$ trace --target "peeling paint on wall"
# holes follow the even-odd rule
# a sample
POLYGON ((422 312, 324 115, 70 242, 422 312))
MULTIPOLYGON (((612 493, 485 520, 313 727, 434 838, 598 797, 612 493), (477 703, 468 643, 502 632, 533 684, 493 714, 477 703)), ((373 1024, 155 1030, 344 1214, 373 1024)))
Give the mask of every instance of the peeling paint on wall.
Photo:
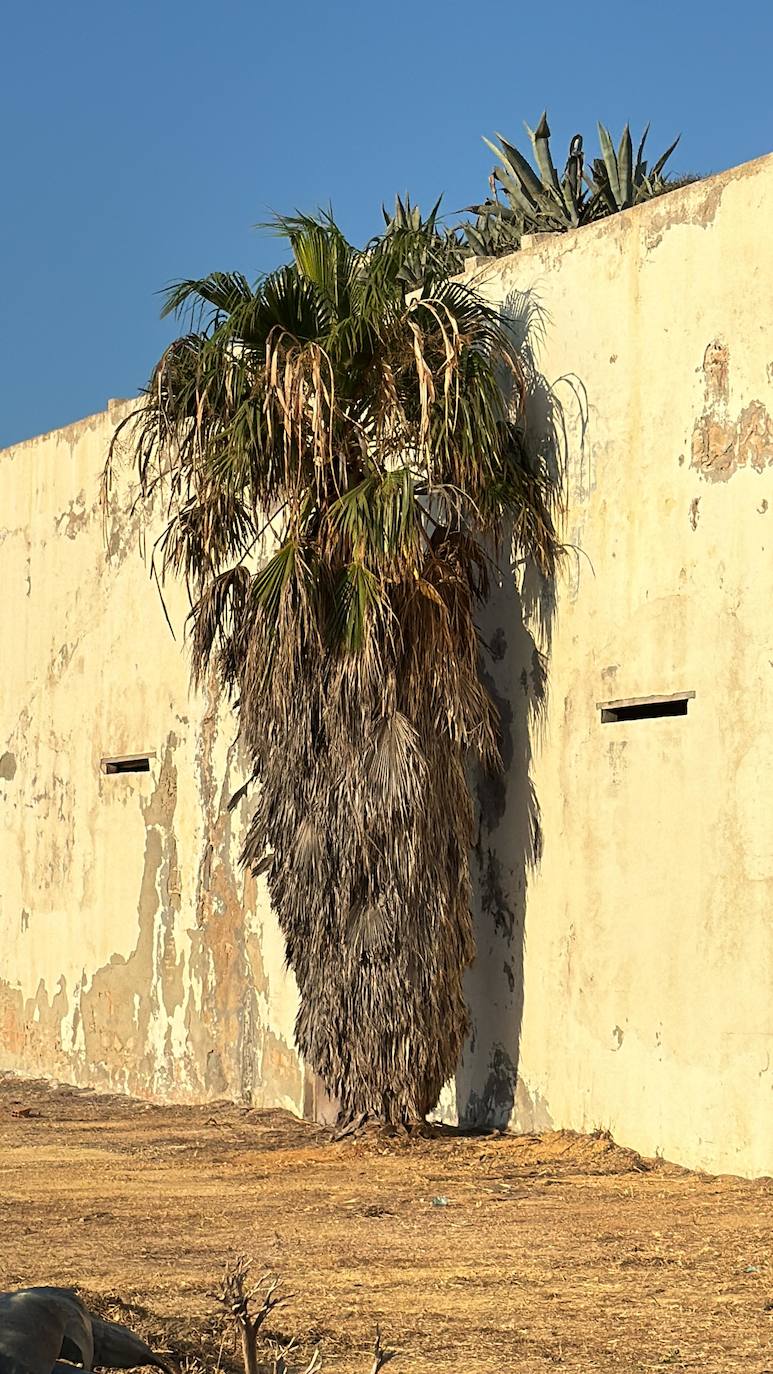
MULTIPOLYGON (((0 1066, 53 1074, 71 1081, 163 1099, 194 1102, 220 1096, 303 1111, 307 1084, 292 1041, 296 990, 283 965, 284 947, 264 892, 237 860, 250 807, 229 814, 225 805, 242 762, 234 738, 235 720, 210 686, 203 699, 190 695, 182 643, 170 636, 160 604, 148 585, 128 490, 118 486, 104 547, 99 499, 99 474, 120 406, 109 413, 20 446, 0 458, 0 480, 12 535, 2 544, 3 572, 12 577, 15 558, 23 559, 32 605, 20 625, 27 635, 4 682, 3 706, 10 709, 7 750, 0 758, 6 801, 0 816, 0 936, 6 951, 0 984, 0 1066), (148 773, 105 775, 100 759, 147 749, 152 762, 148 773), (30 488, 38 493, 33 539, 23 529, 30 488)), ((167 594, 181 624, 185 603, 173 588, 167 594)))
POLYGON ((707 346, 704 357, 705 397, 704 413, 695 421, 692 440, 692 464, 706 480, 725 482, 738 470, 748 466, 760 474, 773 463, 773 420, 762 401, 756 399, 749 402, 734 420, 729 413, 729 357, 727 348, 716 339, 707 346))

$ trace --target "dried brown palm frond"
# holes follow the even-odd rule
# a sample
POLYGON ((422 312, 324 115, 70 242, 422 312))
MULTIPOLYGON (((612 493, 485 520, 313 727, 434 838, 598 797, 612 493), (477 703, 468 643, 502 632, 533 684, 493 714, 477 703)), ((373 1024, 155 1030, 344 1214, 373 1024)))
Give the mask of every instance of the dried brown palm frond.
POLYGON ((467 861, 475 820, 465 766, 474 757, 496 766, 498 720, 481 675, 477 613, 487 594, 489 563, 495 550, 530 559, 549 577, 557 555, 558 484, 542 454, 524 443, 520 405, 525 390, 522 363, 506 324, 465 286, 442 279, 440 255, 416 240, 434 228, 403 226, 358 252, 330 219, 296 219, 281 223, 294 260, 250 290, 241 277, 220 274, 175 288, 167 307, 191 312, 193 328, 163 355, 132 424, 142 499, 165 497, 169 519, 156 551, 161 571, 184 577, 192 593, 192 671, 197 679, 213 668, 239 701, 241 734, 253 761, 257 797, 243 857, 253 868, 264 867, 300 993, 297 1045, 350 1118, 364 1113, 393 1123, 423 1119, 454 1069, 468 1025, 462 975, 474 956, 467 861), (425 264, 419 288, 405 264, 425 264))

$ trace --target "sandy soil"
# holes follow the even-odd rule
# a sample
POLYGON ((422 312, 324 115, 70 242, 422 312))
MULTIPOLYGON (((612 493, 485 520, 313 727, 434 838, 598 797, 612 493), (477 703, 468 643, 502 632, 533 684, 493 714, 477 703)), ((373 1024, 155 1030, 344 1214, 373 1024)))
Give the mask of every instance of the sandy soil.
MULTIPOLYGON (((387 1139, 377 1134, 334 1142, 328 1132, 279 1112, 258 1112, 229 1105, 170 1108, 0 1076, 0 1288, 43 1283, 77 1286, 101 1313, 125 1320, 193 1368, 216 1366, 224 1319, 212 1297, 228 1257, 243 1252, 254 1259, 254 1273, 277 1272, 293 1297, 271 1315, 269 1337, 299 1342, 287 1361, 294 1367, 321 1346, 324 1371, 368 1371, 375 1327, 399 1353, 390 1371, 604 1371, 699 1370, 773 1374, 773 1181, 697 1175, 619 1148, 605 1136, 547 1135, 387 1139)), ((229 1332, 220 1356, 223 1369, 237 1369, 229 1332)))

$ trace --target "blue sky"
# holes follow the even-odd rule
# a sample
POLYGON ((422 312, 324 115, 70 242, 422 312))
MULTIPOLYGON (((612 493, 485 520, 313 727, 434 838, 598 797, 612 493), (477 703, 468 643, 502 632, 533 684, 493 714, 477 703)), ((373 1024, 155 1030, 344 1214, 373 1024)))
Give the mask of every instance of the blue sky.
POLYGON ((483 197, 493 159, 480 137, 500 131, 515 142, 547 105, 557 155, 577 130, 594 146, 597 117, 618 133, 627 117, 635 133, 652 118, 651 150, 659 152, 681 130, 674 170, 716 171, 773 150, 770 60, 773 35, 772 0, 723 5, 694 0, 522 4, 387 0, 381 5, 302 0, 281 5, 246 0, 29 0, 4 8, 0 65, 4 200, 0 239, 4 283, 0 343, 3 382, 0 447, 69 422, 139 390, 172 330, 158 320, 158 290, 172 279, 236 267, 254 276, 276 264, 278 242, 252 228, 272 211, 310 210, 329 203, 350 238, 361 242, 380 226, 380 204, 407 190, 426 207, 442 192, 449 213, 483 197))

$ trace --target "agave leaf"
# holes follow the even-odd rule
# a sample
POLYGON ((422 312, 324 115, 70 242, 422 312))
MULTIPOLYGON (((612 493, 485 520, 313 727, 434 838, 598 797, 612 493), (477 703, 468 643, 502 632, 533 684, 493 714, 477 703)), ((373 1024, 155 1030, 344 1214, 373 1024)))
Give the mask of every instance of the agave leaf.
MULTIPOLYGON (((437 219, 442 201, 442 193, 431 208, 424 222, 426 228, 429 234, 435 231, 437 219)), ((420 211, 417 206, 417 228, 420 228, 422 223, 420 211)))
POLYGON ((511 201, 515 203, 522 212, 528 214, 533 214, 535 207, 534 199, 526 195, 520 183, 502 166, 495 171, 495 176, 507 193, 511 201))
POLYGON ((582 203, 581 188, 578 188, 577 196, 576 200, 572 186, 567 177, 562 180, 561 188, 563 201, 566 208, 567 215, 571 221, 573 227, 577 227, 581 223, 582 203))
POLYGON ((634 191, 632 173, 632 143, 629 126, 626 122, 621 139, 617 156, 619 184, 623 199, 622 206, 629 206, 633 204, 634 191))
POLYGON ((661 156, 655 164, 651 173, 651 179, 654 183, 661 176, 664 166, 674 151, 680 141, 681 135, 679 135, 669 147, 661 156))
POLYGON ((468 223, 464 223, 462 227, 466 242, 473 255, 478 256, 487 256, 489 251, 490 246, 476 227, 468 223))
POLYGON ((599 212, 600 207, 607 204, 601 189, 597 188, 592 190, 591 194, 585 202, 583 208, 581 222, 583 224, 589 223, 600 217, 599 212))
POLYGON ((646 174, 646 163, 643 159, 644 148, 651 124, 648 122, 644 130, 638 147, 634 175, 634 184, 638 185, 640 181, 646 174))
POLYGON ((542 178, 543 186, 550 186, 562 200, 560 184, 550 151, 550 131, 545 110, 535 132, 526 126, 535 154, 542 178))
MULTIPOLYGON (((558 230, 565 230, 571 222, 571 217, 562 198, 551 187, 546 189, 539 201, 539 213, 549 226, 555 225, 558 230)), ((543 227, 538 224, 538 228, 543 227)))
POLYGON ((608 181, 614 203, 614 208, 620 209, 621 205, 621 192, 617 160, 610 134, 606 127, 599 123, 598 127, 599 139, 608 181))
POLYGON ((573 225, 581 224, 584 202, 583 180, 584 158, 581 152, 579 164, 571 159, 571 149, 574 145, 575 139, 570 146, 570 158, 567 162, 562 182, 562 195, 573 225))
MULTIPOLYGON (((520 209, 507 204, 489 201, 479 205, 472 205, 465 208, 467 213, 474 213, 481 221, 488 220, 493 223, 506 222, 510 223, 523 221, 524 215, 520 209)), ((531 217, 534 212, 530 206, 528 213, 531 217)))
POLYGON ((610 182, 606 162, 602 159, 594 159, 592 166, 593 179, 590 184, 599 204, 603 203, 611 214, 619 208, 610 182))
POLYGON ((549 142, 550 132, 545 111, 535 132, 525 125, 533 146, 543 181, 543 200, 544 212, 552 219, 556 218, 555 210, 547 208, 547 204, 554 201, 558 210, 559 228, 578 223, 577 214, 572 197, 565 183, 560 182, 551 154, 549 142))
POLYGON ((504 159, 509 165, 519 181, 524 191, 534 199, 542 192, 542 184, 527 159, 512 145, 507 142, 502 135, 498 134, 501 145, 499 149, 487 139, 483 140, 495 153, 501 163, 504 159))
POLYGON ((486 246, 482 238, 472 226, 466 225, 464 227, 465 237, 472 251, 475 256, 486 256, 485 250, 486 246))

